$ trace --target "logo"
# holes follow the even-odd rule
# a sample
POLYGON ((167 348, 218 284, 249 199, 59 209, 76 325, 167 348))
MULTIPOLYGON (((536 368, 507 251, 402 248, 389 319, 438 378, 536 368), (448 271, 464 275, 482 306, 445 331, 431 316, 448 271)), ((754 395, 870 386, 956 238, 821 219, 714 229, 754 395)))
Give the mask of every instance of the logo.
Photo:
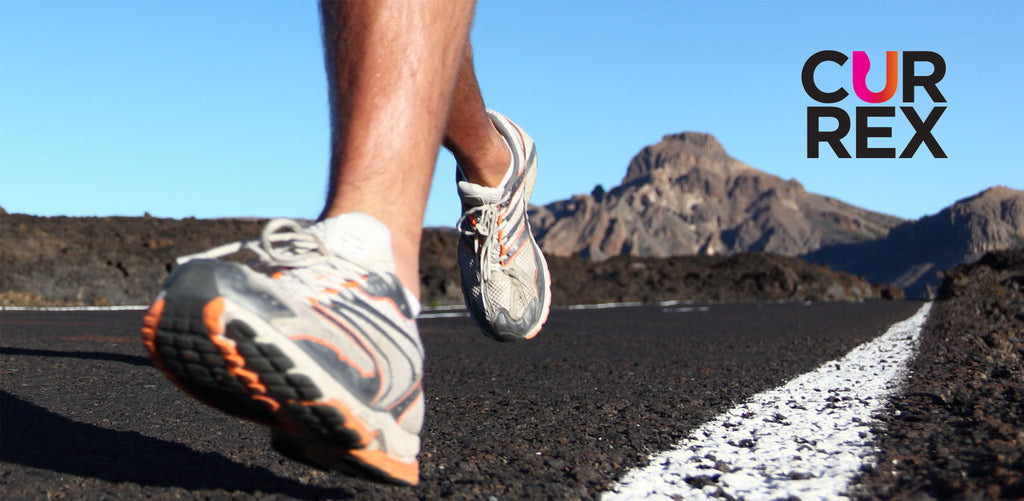
MULTIPOLYGON (((876 106, 891 101, 902 87, 900 113, 913 129, 913 133, 899 154, 899 158, 913 158, 923 144, 934 158, 948 158, 932 132, 947 107, 935 105, 923 120, 914 105, 916 97, 923 96, 916 89, 922 89, 932 103, 947 103, 938 86, 946 72, 945 60, 938 53, 925 51, 887 51, 885 61, 885 86, 879 91, 873 91, 868 87, 867 78, 872 62, 864 51, 852 51, 852 64, 846 66, 850 59, 846 54, 832 50, 823 50, 807 58, 802 70, 802 85, 808 96, 819 103, 837 104, 851 96, 843 85, 836 89, 821 89, 814 78, 818 71, 834 71, 836 65, 842 70, 850 68, 852 89, 857 99, 872 106, 856 106, 853 132, 856 158, 896 158, 896 147, 882 147, 869 145, 883 143, 882 138, 899 139, 893 137, 890 119, 897 119, 896 106, 876 106), (930 66, 931 72, 916 72, 930 66)), ((834 106, 808 106, 807 111, 807 158, 819 158, 821 143, 826 143, 838 158, 852 158, 843 140, 851 133, 850 114, 842 108, 834 106), (837 124, 833 130, 822 130, 822 119, 832 119, 837 124)))

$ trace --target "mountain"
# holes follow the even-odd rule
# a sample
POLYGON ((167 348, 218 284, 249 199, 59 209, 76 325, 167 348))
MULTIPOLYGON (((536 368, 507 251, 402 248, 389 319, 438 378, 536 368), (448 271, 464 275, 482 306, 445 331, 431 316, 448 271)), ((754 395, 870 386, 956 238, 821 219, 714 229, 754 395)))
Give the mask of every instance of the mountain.
POLYGON ((974 262, 987 252, 993 251, 1024 248, 1024 191, 998 186, 961 200, 933 215, 902 224, 892 229, 886 237, 875 241, 829 245, 802 256, 805 260, 866 277, 869 281, 886 283, 904 289, 907 296, 920 298, 933 297, 941 280, 941 272, 960 264, 974 262))
POLYGON ((794 256, 815 251, 821 247, 875 240, 886 236, 893 227, 904 222, 898 218, 858 208, 832 198, 809 193, 796 180, 785 180, 756 169, 731 157, 715 137, 704 133, 686 132, 664 136, 661 142, 643 148, 631 161, 621 185, 607 191, 598 185, 590 195, 581 195, 531 209, 531 223, 538 241, 545 253, 557 256, 579 255, 598 262, 619 255, 658 257, 685 255, 729 255, 747 251, 760 251, 794 256))

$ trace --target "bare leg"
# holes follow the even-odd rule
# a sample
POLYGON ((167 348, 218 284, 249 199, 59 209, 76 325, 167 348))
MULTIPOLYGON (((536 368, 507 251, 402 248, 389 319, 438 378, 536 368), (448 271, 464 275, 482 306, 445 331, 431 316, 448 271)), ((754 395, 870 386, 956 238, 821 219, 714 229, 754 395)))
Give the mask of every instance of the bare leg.
POLYGON ((322 219, 348 212, 364 212, 380 220, 391 230, 398 277, 414 294, 419 295, 418 257, 424 213, 434 166, 445 128, 473 14, 473 0, 436 0, 335 2, 323 0, 321 4, 330 99, 332 138, 330 188, 322 219))
POLYGON ((493 187, 499 185, 509 167, 511 161, 510 154, 504 141, 487 116, 482 96, 473 66, 471 47, 467 40, 465 47, 455 89, 455 95, 445 133, 444 146, 450 150, 469 181, 480 185, 493 187))

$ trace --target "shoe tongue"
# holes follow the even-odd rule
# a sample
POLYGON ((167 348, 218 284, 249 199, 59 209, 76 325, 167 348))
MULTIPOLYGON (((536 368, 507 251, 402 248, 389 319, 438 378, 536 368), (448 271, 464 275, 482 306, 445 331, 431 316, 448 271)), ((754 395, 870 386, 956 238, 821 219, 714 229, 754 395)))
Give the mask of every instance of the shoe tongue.
POLYGON ((343 214, 320 221, 307 229, 319 237, 333 253, 375 271, 395 272, 395 265, 392 251, 390 230, 376 218, 364 213, 354 212, 343 214))
POLYGON ((458 190, 461 200, 468 205, 475 206, 498 203, 501 199, 504 190, 499 187, 486 187, 466 181, 458 181, 458 190))

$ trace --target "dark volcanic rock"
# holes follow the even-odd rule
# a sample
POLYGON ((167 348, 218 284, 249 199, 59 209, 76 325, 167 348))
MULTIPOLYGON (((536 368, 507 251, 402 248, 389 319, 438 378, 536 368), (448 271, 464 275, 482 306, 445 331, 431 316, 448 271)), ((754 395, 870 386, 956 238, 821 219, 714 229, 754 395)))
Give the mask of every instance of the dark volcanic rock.
MULTIPOLYGON (((0 248, 0 305, 105 305, 148 304, 173 267, 175 257, 205 250, 214 246, 259 235, 265 220, 183 220, 118 217, 96 218, 38 217, 16 214, 2 217, 3 238, 0 248)), ((876 287, 859 278, 791 258, 766 254, 747 254, 730 257, 618 258, 595 264, 579 257, 550 259, 555 304, 621 301, 699 300, 734 301, 761 300, 846 300, 883 297, 901 297, 901 291, 876 287)), ((424 234, 420 255, 422 301, 425 306, 459 304, 463 303, 457 259, 458 234, 452 229, 428 229, 424 234)))
POLYGON ((441 305, 456 305, 463 304, 463 299, 457 253, 457 248, 459 235, 456 230, 448 228, 425 229, 421 243, 420 267, 421 287, 421 299, 424 306, 441 305))
POLYGON ((865 474, 856 497, 866 499, 1024 499, 1024 250, 989 253, 975 264, 958 267, 948 272, 932 315, 923 335, 919 354, 912 365, 912 373, 901 396, 894 400, 884 416, 887 432, 879 442, 882 453, 877 466, 865 474))
POLYGON ((598 263, 592 263, 578 257, 563 258, 549 257, 552 276, 552 297, 555 304, 616 302, 650 302, 672 300, 699 301, 805 300, 820 301, 871 299, 877 298, 902 299, 902 291, 885 286, 875 286, 858 277, 843 273, 836 273, 823 266, 811 265, 796 258, 762 253, 745 253, 732 256, 684 256, 665 258, 637 258, 621 256, 598 263))
POLYGON ((265 221, 257 220, 223 219, 205 220, 189 219, 178 220, 147 217, 104 217, 100 218, 38 217, 19 214, 3 215, 1 223, 3 237, 0 248, 0 304, 116 305, 149 303, 172 268, 176 257, 204 250, 222 244, 258 235, 265 221))

